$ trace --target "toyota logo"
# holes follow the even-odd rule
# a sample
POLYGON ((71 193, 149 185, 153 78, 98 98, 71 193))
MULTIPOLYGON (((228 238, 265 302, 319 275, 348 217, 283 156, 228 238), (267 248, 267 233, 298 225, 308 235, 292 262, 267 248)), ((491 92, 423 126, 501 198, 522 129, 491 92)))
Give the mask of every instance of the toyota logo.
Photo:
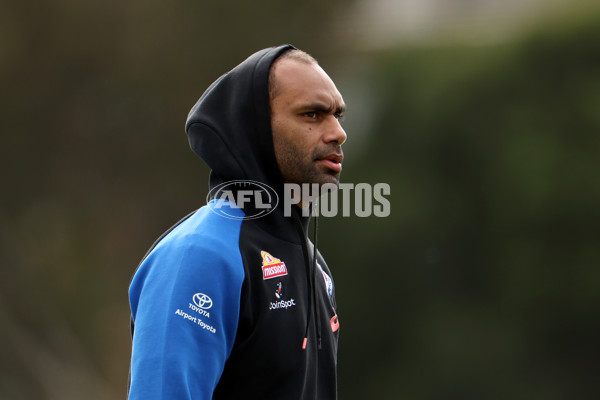
POLYGON ((193 301, 195 305, 202 309, 209 309, 211 308, 213 304, 212 299, 208 296, 202 293, 195 293, 193 297, 193 301))

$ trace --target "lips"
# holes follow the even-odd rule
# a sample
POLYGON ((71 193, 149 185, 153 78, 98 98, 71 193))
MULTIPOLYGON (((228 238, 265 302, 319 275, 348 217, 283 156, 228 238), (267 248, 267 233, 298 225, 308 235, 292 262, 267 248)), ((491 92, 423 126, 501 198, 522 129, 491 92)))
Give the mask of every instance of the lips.
POLYGON ((318 159, 317 158, 317 162, 321 163, 331 170, 338 173, 341 172, 342 168, 343 155, 336 153, 332 153, 318 159))

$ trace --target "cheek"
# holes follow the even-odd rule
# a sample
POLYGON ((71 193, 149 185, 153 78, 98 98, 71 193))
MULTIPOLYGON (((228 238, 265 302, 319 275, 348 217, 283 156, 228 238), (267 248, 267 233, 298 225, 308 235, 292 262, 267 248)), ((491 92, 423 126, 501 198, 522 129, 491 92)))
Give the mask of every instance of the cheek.
POLYGON ((273 140, 280 147, 289 146, 293 149, 278 149, 288 153, 294 153, 303 160, 311 158, 315 150, 319 144, 319 130, 317 127, 301 123, 289 116, 273 116, 272 124, 273 140))
POLYGON ((293 124, 286 124, 280 123, 273 126, 273 141, 282 146, 291 146, 297 149, 303 149, 309 147, 309 141, 311 134, 311 128, 303 128, 293 124))

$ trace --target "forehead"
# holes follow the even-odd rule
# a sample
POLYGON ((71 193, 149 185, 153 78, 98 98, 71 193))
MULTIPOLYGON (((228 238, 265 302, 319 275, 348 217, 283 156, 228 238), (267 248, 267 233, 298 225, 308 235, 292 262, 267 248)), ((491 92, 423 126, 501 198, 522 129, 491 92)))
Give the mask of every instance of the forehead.
POLYGON ((343 107, 343 100, 333 81, 319 65, 314 63, 309 63, 293 59, 283 59, 278 61, 273 65, 274 93, 274 99, 288 103, 298 103, 319 101, 335 108, 343 107))

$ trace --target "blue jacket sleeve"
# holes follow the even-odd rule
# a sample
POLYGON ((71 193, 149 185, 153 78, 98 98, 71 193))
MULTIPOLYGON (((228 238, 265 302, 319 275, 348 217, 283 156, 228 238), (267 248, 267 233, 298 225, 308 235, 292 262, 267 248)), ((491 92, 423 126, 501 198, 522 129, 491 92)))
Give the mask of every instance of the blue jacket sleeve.
POLYGON ((135 326, 133 338, 129 400, 141 399, 211 399, 235 340, 240 310, 240 300, 242 284, 245 276, 239 246, 240 220, 229 220, 214 214, 204 207, 178 226, 160 241, 141 264, 132 281, 129 292, 132 315, 135 326))

